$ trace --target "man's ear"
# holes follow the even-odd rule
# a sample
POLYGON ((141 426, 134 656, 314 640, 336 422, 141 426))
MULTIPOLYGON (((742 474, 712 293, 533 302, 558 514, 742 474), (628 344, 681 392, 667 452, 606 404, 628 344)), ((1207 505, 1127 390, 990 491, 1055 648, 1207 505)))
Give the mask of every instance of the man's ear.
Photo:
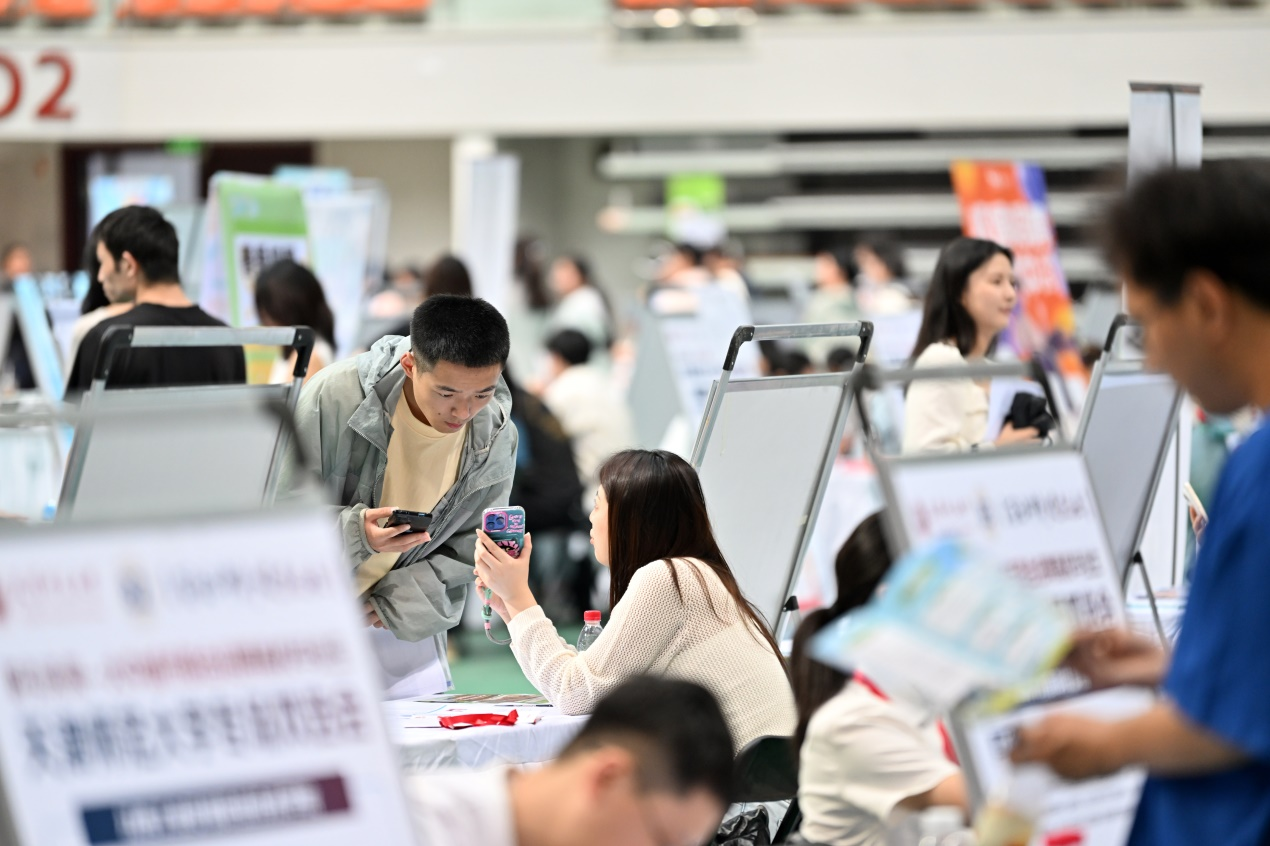
POLYGON ((599 747, 590 754, 584 768, 586 773, 587 791, 593 798, 608 794, 620 787, 625 782, 635 782, 637 765, 634 757, 630 751, 618 746, 599 747))
POLYGON ((400 361, 403 369, 408 378, 414 378, 416 363, 413 356, 413 352, 408 350, 403 355, 400 361))
POLYGON ((1196 329, 1215 342, 1231 337, 1237 317, 1236 311, 1241 307, 1237 295, 1209 270, 1197 269, 1187 273, 1183 283, 1183 291, 1196 329))
POLYGON ((121 255, 117 263, 117 270, 125 275, 136 276, 140 274, 140 265, 132 254, 128 251, 124 251, 121 255))

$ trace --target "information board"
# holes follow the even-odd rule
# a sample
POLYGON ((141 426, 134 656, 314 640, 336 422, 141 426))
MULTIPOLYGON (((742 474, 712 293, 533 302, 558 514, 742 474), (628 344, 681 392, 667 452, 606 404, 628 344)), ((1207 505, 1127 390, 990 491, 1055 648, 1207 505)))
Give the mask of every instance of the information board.
POLYGON ((395 760, 382 720, 365 634, 346 577, 341 545, 326 515, 305 511, 244 518, 12 531, 0 536, 0 766, 11 822, 20 846, 196 843, 200 846, 345 846, 350 843, 415 843, 395 760))
POLYGON ((1100 629, 1126 623, 1118 576, 1082 455, 1069 448, 1055 447, 968 453, 952 456, 914 457, 885 462, 885 485, 891 492, 891 518, 899 521, 905 548, 945 537, 964 539, 993 556, 1001 567, 1069 608, 1078 627, 1100 629))

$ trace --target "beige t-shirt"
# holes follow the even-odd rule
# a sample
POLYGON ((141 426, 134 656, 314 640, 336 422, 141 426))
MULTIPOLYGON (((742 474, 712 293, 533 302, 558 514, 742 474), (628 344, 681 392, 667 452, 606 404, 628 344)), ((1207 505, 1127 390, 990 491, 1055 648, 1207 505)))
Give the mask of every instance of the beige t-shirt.
POLYGON ((944 755, 937 723, 901 702, 882 699, 857 682, 848 682, 845 688, 816 711, 810 721, 800 756, 798 799, 803 818, 799 833, 811 842, 833 846, 885 846, 888 825, 897 824, 905 813, 897 807, 902 800, 927 792, 960 771, 944 755))
MULTIPOLYGON (((381 505, 414 511, 431 512, 441 498, 453 485, 457 478, 468 426, 453 433, 444 433, 417 419, 403 395, 399 400, 392 418, 393 434, 389 441, 381 505)), ((362 594, 393 568, 400 553, 376 553, 361 564, 356 573, 357 591, 362 594)))

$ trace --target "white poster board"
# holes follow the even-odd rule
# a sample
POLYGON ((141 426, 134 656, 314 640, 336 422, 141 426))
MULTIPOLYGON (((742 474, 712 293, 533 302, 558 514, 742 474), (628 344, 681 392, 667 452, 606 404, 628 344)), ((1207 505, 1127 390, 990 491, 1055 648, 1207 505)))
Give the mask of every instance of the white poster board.
POLYGON ((697 468, 716 536, 743 593, 758 608, 774 631, 796 579, 807 530, 815 525, 827 469, 827 457, 835 455, 845 426, 846 374, 729 380, 718 415, 697 468), (788 426, 791 420, 799 421, 797 435, 788 426))
POLYGON ((0 687, 0 771, 18 844, 28 846, 198 842, 199 846, 345 846, 350 843, 414 843, 393 749, 383 726, 366 640, 348 584, 341 546, 328 518, 317 511, 211 521, 172 521, 0 534, 0 662, 6 683, 0 687))
MULTIPOLYGON (((650 297, 650 308, 657 317, 657 325, 666 348, 682 410, 694 432, 705 412, 712 384, 719 376, 733 335, 738 327, 751 324, 752 319, 749 307, 738 295, 717 286, 711 285, 680 289, 660 289, 650 297)), ((759 353, 755 344, 741 347, 733 373, 733 378, 742 379, 760 376, 759 353)))
POLYGON ((356 347, 371 258, 372 241, 379 197, 374 190, 358 190, 345 193, 305 194, 305 204, 310 239, 313 246, 313 271, 320 281, 329 305, 335 316, 336 357, 348 356, 356 347))
POLYGON ((1002 567, 1071 609, 1078 627, 1097 629, 1124 625, 1125 617, 1118 575, 1109 547, 1093 490, 1082 456, 1070 448, 1054 447, 970 453, 953 456, 915 457, 886 462, 886 483, 893 495, 891 520, 900 520, 907 549, 945 536, 967 540, 994 557, 1002 567))
POLYGON ((520 163, 518 157, 505 153, 464 160, 463 165, 467 190, 461 212, 463 219, 458 234, 458 253, 470 270, 475 295, 506 311, 514 272, 513 265, 518 224, 520 173, 520 163))
MULTIPOLYGON (((1151 692, 1140 688, 1117 688, 1082 695, 1059 701, 1028 706, 1003 714, 976 719, 964 719, 955 715, 951 723, 963 769, 971 775, 972 803, 976 808, 1009 780, 1013 768, 1009 756, 1017 729, 1056 714, 1073 714, 1106 721, 1117 721, 1138 716, 1150 708, 1155 700, 1151 692)), ((1127 768, 1109 776, 1076 782, 1061 781, 1056 775, 1045 794, 1045 805, 1030 846, 1043 846, 1049 836, 1063 832, 1080 833, 1082 846, 1122 846, 1128 839, 1146 775, 1143 768, 1127 768)))

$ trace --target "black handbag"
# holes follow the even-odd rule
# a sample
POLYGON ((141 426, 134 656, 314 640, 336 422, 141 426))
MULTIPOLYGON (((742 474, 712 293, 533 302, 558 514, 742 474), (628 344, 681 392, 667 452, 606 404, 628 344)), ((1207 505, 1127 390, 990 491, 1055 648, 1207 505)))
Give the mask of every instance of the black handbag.
POLYGON ((1014 395, 1006 421, 1016 430, 1031 428, 1037 429, 1040 437, 1045 438, 1055 425, 1055 418, 1048 412, 1046 399, 1031 393, 1021 392, 1014 395))
POLYGON ((768 810, 764 805, 759 806, 723 822, 709 846, 770 846, 771 841, 768 810))

